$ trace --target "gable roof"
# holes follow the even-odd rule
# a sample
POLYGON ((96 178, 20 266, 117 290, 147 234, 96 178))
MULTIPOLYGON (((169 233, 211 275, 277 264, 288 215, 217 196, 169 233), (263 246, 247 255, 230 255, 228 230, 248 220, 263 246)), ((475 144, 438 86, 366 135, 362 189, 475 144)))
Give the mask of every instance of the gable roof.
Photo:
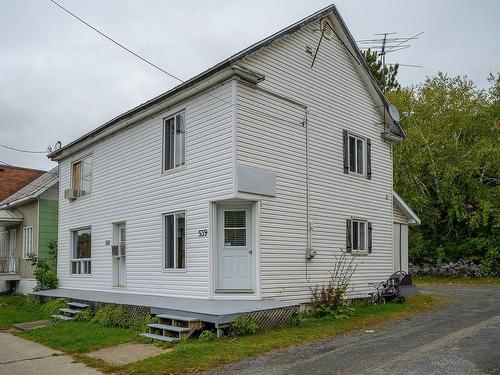
POLYGON ((56 160, 65 151, 80 143, 92 138, 116 124, 129 119, 143 111, 199 83, 224 69, 232 67, 235 63, 249 55, 271 44, 275 41, 298 30, 307 24, 325 17, 331 15, 337 20, 346 40, 341 40, 342 44, 346 47, 359 65, 366 76, 378 98, 381 102, 385 112, 383 117, 392 124, 388 130, 398 139, 404 139, 405 135, 401 125, 397 122, 393 121, 389 114, 388 110, 390 103, 380 89, 368 66, 341 16, 335 5, 332 4, 256 43, 222 61, 203 72, 152 99, 141 104, 119 115, 88 133, 82 136, 48 155, 52 160, 56 160))
POLYGON ((34 180, 45 172, 45 171, 28 168, 14 166, 2 164, 0 164, 0 201, 8 197, 20 189, 27 184, 34 180))
POLYGON ((51 170, 41 175, 41 176, 29 183, 7 198, 0 202, 0 209, 4 209, 8 208, 13 207, 21 203, 32 200, 36 198, 51 187, 55 185, 58 181, 58 167, 56 167, 51 170))
POLYGON ((410 224, 415 224, 419 225, 421 224, 421 220, 420 219, 416 214, 399 195, 394 191, 393 192, 393 202, 401 211, 408 219, 410 222, 410 224))

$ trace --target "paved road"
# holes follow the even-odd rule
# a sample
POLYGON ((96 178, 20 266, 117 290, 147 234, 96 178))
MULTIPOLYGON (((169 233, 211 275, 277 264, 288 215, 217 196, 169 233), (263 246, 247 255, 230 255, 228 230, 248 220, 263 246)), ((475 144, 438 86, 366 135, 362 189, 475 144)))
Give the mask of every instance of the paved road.
POLYGON ((95 375, 101 373, 94 369, 87 367, 81 363, 74 363, 72 358, 59 351, 48 348, 44 346, 18 337, 6 332, 0 332, 0 375, 95 375))
POLYGON ((443 309, 426 314, 412 317, 376 327, 374 334, 361 331, 299 347, 270 352, 262 356, 217 369, 212 374, 376 374, 396 374, 413 375, 442 374, 459 375, 500 374, 500 286, 458 287, 444 286, 422 289, 423 292, 430 292, 451 297, 454 302, 443 309))

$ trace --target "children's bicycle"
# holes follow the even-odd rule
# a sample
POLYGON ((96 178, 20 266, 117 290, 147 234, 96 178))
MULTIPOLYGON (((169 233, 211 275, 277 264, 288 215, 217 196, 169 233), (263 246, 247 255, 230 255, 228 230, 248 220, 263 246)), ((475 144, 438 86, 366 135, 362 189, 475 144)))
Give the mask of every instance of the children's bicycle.
POLYGON ((374 305, 379 304, 383 304, 388 301, 399 302, 405 302, 405 297, 401 295, 399 287, 403 279, 406 275, 406 272, 402 271, 397 271, 390 276, 386 281, 380 282, 375 282, 368 284, 374 287, 376 291, 369 294, 370 298, 369 303, 374 305))

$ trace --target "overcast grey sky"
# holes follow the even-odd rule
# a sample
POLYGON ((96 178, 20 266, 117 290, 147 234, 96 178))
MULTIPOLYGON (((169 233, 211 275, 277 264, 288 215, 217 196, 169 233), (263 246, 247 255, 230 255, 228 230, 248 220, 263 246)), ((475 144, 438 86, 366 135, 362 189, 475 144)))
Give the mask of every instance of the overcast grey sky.
MULTIPOLYGON (((179 83, 125 52, 72 18, 47 0, 0 0, 0 143, 24 149, 42 150, 59 140, 64 144, 89 131, 118 114, 167 90, 179 83)), ((61 4, 135 51, 183 79, 187 79, 234 53, 331 3, 323 0, 277 0, 273 1, 201 0, 166 1, 154 0, 58 0, 61 4)), ((392 55, 388 61, 424 65, 422 69, 401 67, 399 81, 405 85, 422 82, 427 76, 443 70, 451 75, 466 74, 481 87, 486 87, 488 73, 500 71, 500 1, 355 1, 340 0, 335 3, 355 38, 360 39, 373 37, 374 33, 395 31, 400 36, 409 36, 425 31, 420 39, 413 41, 411 48, 392 55)), ((46 169, 56 165, 41 154, 25 154, 0 148, 0 161, 15 165, 46 169)))

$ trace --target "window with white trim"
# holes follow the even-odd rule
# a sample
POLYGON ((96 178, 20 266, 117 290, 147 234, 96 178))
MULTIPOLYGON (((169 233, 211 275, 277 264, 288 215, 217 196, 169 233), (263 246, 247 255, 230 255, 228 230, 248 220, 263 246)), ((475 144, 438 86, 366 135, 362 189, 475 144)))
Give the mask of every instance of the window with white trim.
POLYGON ((24 227, 23 230, 23 252, 22 250, 23 259, 27 259, 29 255, 33 253, 33 230, 32 226, 28 226, 30 227, 24 227))
POLYGON ((185 248, 186 240, 186 227, 185 212, 177 212, 163 215, 164 251, 164 268, 169 269, 185 269, 186 247, 185 248))
POLYGON ((356 220, 352 220, 352 251, 367 251, 368 237, 367 225, 367 221, 356 220))
POLYGON ((185 112, 183 111, 173 116, 165 119, 164 118, 163 131, 163 171, 165 171, 180 167, 185 165, 185 112))
POLYGON ((80 197, 91 194, 92 168, 92 155, 89 155, 80 160, 76 161, 72 163, 71 180, 71 189, 76 191, 76 196, 80 197))
POLYGON ((351 218, 346 220, 346 252, 349 253, 353 252, 358 253, 365 253, 369 254, 372 253, 372 243, 373 223, 369 221, 361 219, 351 218))
POLYGON ((91 228, 84 228, 80 229, 71 231, 71 274, 91 274, 91 228))
POLYGON ((349 161, 349 172, 357 174, 364 175, 365 173, 365 139, 354 135, 349 133, 348 149, 349 161))

